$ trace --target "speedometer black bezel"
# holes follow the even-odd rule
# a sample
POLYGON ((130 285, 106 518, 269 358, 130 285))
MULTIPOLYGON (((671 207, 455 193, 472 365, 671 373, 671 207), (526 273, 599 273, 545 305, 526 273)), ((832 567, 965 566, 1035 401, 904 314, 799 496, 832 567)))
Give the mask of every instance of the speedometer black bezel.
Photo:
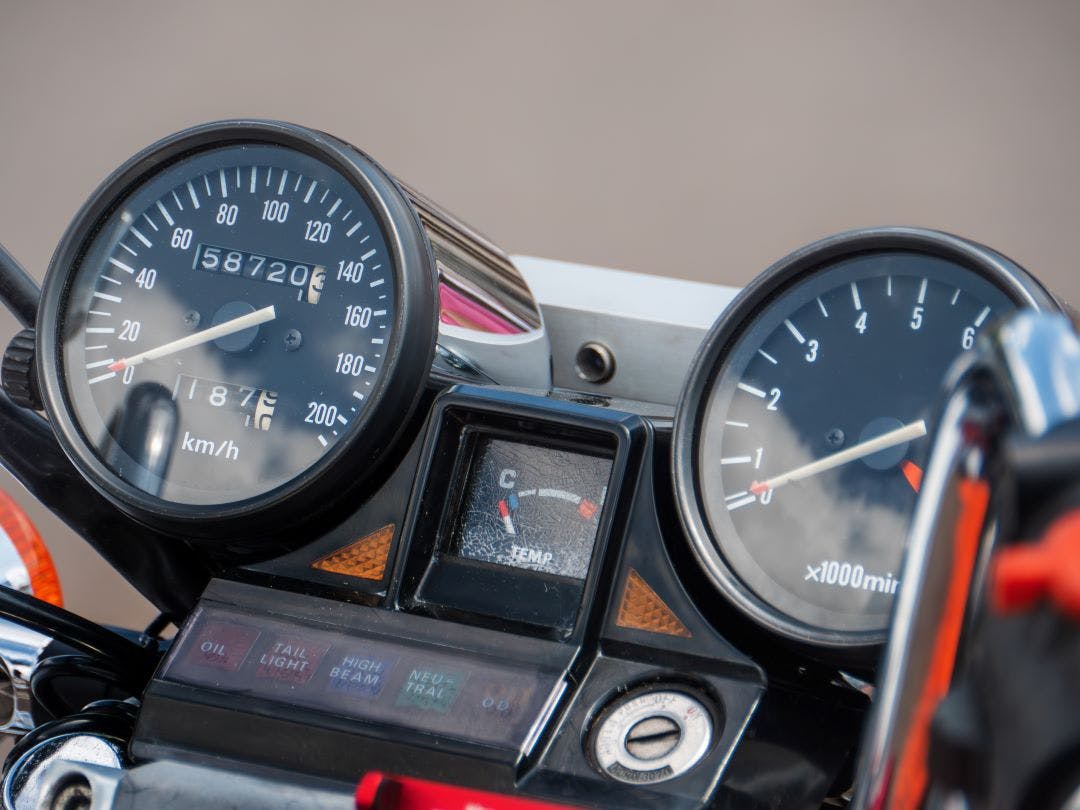
POLYGON ((907 251, 950 260, 978 274, 1003 291, 1016 305, 1042 309, 1060 308, 1051 294, 1016 263, 984 246, 947 233, 911 227, 879 227, 844 232, 805 246, 773 264, 743 289, 711 327, 696 355, 678 404, 673 434, 671 462, 677 511, 694 556, 715 587, 745 615, 764 628, 790 642, 849 654, 876 650, 886 640, 887 630, 847 632, 817 627, 787 615, 760 598, 742 579, 723 555, 706 518, 697 460, 699 438, 709 395, 732 349, 760 312, 813 273, 824 270, 839 259, 884 251, 907 251))
POLYGON ((280 535, 299 520, 330 507, 371 480, 380 460, 399 438, 422 395, 434 353, 437 330, 437 274, 432 252, 417 214, 396 181, 374 161, 354 147, 327 134, 285 122, 241 119, 202 124, 162 139, 128 160, 102 183, 74 217, 51 260, 45 281, 37 323, 37 363, 46 412, 64 451, 89 482, 121 510, 144 523, 188 539, 250 539, 280 535), (87 250, 104 221, 143 183, 177 162, 200 152, 240 144, 283 146, 311 156, 334 168, 352 184, 370 206, 384 235, 394 264, 397 307, 380 377, 368 397, 368 406, 327 454, 287 483, 254 497, 222 505, 179 504, 159 499, 124 482, 102 462, 77 424, 64 380, 62 349, 62 315, 71 286, 87 250), (325 487, 330 471, 334 471, 334 488, 325 487))

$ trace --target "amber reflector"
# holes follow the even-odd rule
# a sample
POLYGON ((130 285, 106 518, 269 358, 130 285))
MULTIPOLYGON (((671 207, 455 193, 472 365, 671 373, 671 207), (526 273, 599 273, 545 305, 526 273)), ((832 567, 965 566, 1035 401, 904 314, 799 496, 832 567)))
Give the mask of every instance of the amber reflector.
POLYGON ((395 528, 394 524, 389 524, 313 562, 311 567, 323 571, 376 581, 382 580, 385 572, 395 528))
POLYGON ((63 606, 62 594, 58 575, 53 561, 40 535, 27 514, 6 492, 0 490, 0 530, 7 535, 25 567, 29 582, 30 592, 37 598, 57 606, 63 606))
POLYGON ((634 569, 630 569, 619 610, 616 624, 621 627, 688 638, 692 634, 667 605, 634 569))

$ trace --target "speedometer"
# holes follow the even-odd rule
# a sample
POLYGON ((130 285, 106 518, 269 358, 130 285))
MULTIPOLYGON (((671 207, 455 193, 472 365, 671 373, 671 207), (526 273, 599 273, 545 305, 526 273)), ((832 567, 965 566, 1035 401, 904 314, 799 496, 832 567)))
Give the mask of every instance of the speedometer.
POLYGON ((68 231, 50 267, 39 323, 41 374, 48 411, 70 456, 107 495, 143 517, 220 519, 259 512, 288 495, 315 494, 312 486, 336 460, 345 460, 338 492, 365 476, 401 428, 418 397, 433 352, 435 321, 433 262, 415 213, 394 181, 365 155, 330 137, 292 125, 263 122, 226 122, 198 127, 157 144, 125 165, 98 190, 68 231))
POLYGON ((1016 265, 983 247, 939 233, 909 229, 881 229, 840 235, 799 251, 771 268, 740 295, 707 337, 680 406, 675 443, 675 470, 682 515, 696 553, 714 583, 753 618, 789 638, 835 646, 859 646, 882 640, 900 582, 902 548, 925 467, 937 393, 950 363, 973 345, 986 325, 1017 307, 1052 305, 1046 292, 1016 265))

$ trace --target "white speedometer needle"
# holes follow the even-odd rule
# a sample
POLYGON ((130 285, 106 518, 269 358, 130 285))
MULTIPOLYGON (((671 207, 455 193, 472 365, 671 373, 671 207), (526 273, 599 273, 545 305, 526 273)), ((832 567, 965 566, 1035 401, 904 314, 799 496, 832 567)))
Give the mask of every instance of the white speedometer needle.
POLYGON ((903 443, 926 435, 927 430, 924 420, 920 419, 826 457, 799 467, 761 482, 753 482, 748 490, 756 495, 761 495, 770 490, 774 490, 788 483, 801 480, 903 443))
POLYGON ((276 319, 275 307, 272 305, 238 317, 188 336, 167 343, 152 349, 116 361, 108 366, 109 370, 117 372, 136 365, 194 347, 276 319))

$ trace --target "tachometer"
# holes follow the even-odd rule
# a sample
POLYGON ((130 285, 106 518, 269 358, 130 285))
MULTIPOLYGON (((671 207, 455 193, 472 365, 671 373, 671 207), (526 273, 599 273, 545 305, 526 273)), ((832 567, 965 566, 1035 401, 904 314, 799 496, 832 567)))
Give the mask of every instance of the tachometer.
POLYGON ((682 515, 697 555, 716 585, 752 616, 774 630, 800 640, 842 647, 881 641, 897 591, 903 543, 922 478, 937 393, 950 362, 972 346, 985 325, 1019 306, 1050 306, 1051 300, 1042 288, 1015 265, 985 248, 943 234, 909 229, 884 229, 840 235, 809 247, 776 264, 742 293, 706 339, 680 406, 675 443, 675 472, 682 515))
POLYGON ((303 490, 316 497, 311 485, 350 450, 335 492, 363 477, 400 429, 417 398, 435 346, 434 268, 417 217, 393 179, 360 152, 330 137, 292 125, 263 122, 227 122, 199 127, 160 142, 125 165, 98 190, 68 231, 50 267, 39 323, 41 373, 48 411, 70 455, 108 495, 145 518, 223 518, 250 514, 303 490))

